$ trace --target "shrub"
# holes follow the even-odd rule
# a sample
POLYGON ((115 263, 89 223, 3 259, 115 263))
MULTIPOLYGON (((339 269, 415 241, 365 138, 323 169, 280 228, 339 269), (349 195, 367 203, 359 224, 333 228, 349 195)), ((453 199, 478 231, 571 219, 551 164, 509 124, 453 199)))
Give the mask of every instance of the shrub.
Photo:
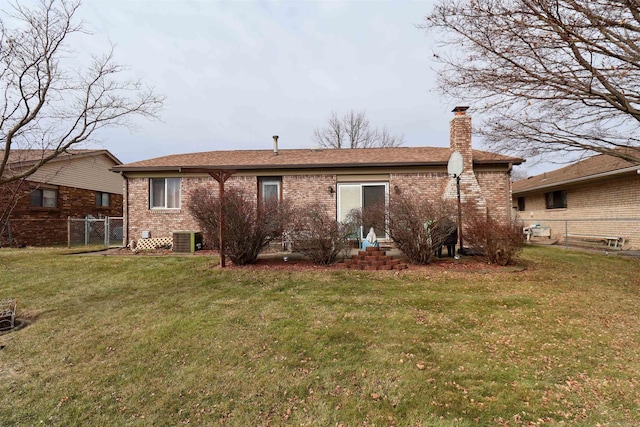
POLYGON ((244 265, 254 263, 262 250, 272 241, 281 238, 282 230, 282 225, 288 218, 288 205, 275 199, 267 199, 258 206, 256 199, 239 190, 232 189, 225 192, 222 201, 208 188, 198 188, 192 192, 188 206, 189 211, 199 224, 206 236, 213 242, 219 242, 219 209, 222 202, 224 251, 235 265, 244 265))
POLYGON ((515 221, 510 220, 504 221, 499 221, 488 216, 484 215, 467 215, 465 222, 468 226, 465 230, 464 239, 464 243, 472 248, 473 252, 484 259, 489 263, 495 264, 503 266, 513 262, 522 250, 524 245, 524 236, 522 230, 522 225, 515 221))
POLYGON ((287 234, 292 241, 294 250, 307 256, 316 264, 330 265, 342 259, 349 247, 349 237, 354 231, 353 225, 349 223, 341 223, 328 213, 326 206, 321 203, 317 202, 298 209, 292 221, 287 229, 287 234))
MULTIPOLYGON (((436 252, 456 229, 454 205, 443 200, 429 200, 415 196, 400 194, 396 194, 390 197, 388 208, 385 214, 388 235, 409 260, 412 264, 426 264, 430 262, 436 252)), ((380 217, 380 213, 385 211, 384 205, 380 204, 366 210, 362 213, 363 223, 366 227, 366 219, 380 217)))
POLYGON ((214 248, 218 248, 219 238, 219 201, 217 195, 217 191, 210 188, 199 187, 191 192, 187 206, 188 211, 198 224, 203 234, 203 241, 205 245, 214 248))

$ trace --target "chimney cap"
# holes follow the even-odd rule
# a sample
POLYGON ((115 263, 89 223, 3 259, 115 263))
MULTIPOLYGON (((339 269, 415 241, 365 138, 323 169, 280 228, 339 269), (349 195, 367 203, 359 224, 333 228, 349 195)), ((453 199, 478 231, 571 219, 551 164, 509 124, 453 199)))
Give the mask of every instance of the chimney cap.
POLYGON ((465 115, 465 113, 469 108, 469 106, 457 106, 451 111, 456 113, 456 115, 465 115))

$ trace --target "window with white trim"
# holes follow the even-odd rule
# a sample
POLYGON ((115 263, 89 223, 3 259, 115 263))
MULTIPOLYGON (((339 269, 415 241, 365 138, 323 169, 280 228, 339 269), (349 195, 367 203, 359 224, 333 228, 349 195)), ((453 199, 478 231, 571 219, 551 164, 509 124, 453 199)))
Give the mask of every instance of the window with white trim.
POLYGON ((263 204, 270 199, 274 199, 280 202, 281 196, 281 178, 277 177, 272 177, 268 178, 264 177, 260 177, 259 180, 260 186, 259 191, 259 197, 263 204))
MULTIPOLYGON (((386 233, 386 224, 383 216, 379 215, 372 215, 367 210, 372 209, 381 204, 388 205, 388 189, 389 187, 387 182, 374 182, 370 183, 338 183, 337 188, 337 202, 338 206, 337 213, 339 221, 346 221, 351 211, 355 209, 362 210, 364 219, 364 223, 360 233, 360 238, 364 238, 368 233, 369 229, 373 227, 376 234, 379 238, 387 238, 386 233)), ((381 213, 377 209, 376 213, 381 213)))
POLYGON ((150 209, 180 209, 181 189, 181 178, 152 178, 150 181, 150 209))

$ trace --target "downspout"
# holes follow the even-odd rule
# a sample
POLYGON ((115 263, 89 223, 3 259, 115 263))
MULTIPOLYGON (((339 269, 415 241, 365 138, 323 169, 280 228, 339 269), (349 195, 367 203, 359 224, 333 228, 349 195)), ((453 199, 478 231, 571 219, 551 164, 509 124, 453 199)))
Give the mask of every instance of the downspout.
POLYGON ((125 193, 123 201, 126 207, 125 209, 123 223, 123 246, 126 247, 129 241, 129 201, 128 197, 129 193, 129 183, 128 178, 124 172, 120 172, 125 181, 125 193))
POLYGON ((516 219, 513 213, 513 203, 512 186, 512 182, 511 177, 513 169, 513 164, 508 162, 508 167, 506 175, 507 183, 507 195, 506 193, 507 201, 507 221, 513 221, 516 219))

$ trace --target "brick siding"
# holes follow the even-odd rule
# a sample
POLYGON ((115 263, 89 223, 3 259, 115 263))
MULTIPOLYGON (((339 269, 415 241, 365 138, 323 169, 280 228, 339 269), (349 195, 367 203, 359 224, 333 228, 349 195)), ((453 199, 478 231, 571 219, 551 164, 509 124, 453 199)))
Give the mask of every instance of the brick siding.
MULTIPOLYGON (((561 188, 567 191, 567 208, 553 209, 546 209, 545 198, 545 191, 525 196, 525 211, 518 212, 519 218, 527 225, 531 222, 547 219, 552 220, 573 220, 568 222, 569 233, 602 235, 609 234, 626 238, 627 243, 634 249, 640 249, 640 221, 600 221, 604 218, 640 218, 640 175, 630 177, 614 179, 599 183, 561 188)), ((551 227, 552 236, 563 237, 565 232, 565 221, 550 221, 541 225, 551 227)), ((517 210, 517 197, 514 197, 513 205, 517 210)))
MULTIPOLYGON (((96 207, 96 191, 63 186, 56 186, 58 193, 58 206, 54 208, 48 208, 30 207, 29 202, 29 194, 30 188, 38 187, 38 183, 24 182, 20 188, 20 195, 9 219, 11 228, 12 244, 35 246, 67 245, 67 218, 84 218, 87 214, 96 217, 103 217, 107 216, 118 217, 123 216, 123 196, 119 194, 110 194, 110 207, 96 207)), ((3 191, 0 197, 0 206, 4 207, 8 201, 7 198, 10 192, 3 191)), ((0 240, 6 243, 8 236, 7 229, 0 240)), ((50 186, 40 188, 52 188, 50 186)))
MULTIPOLYGON (((181 179, 181 209, 149 209, 149 178, 129 178, 129 205, 128 209, 129 221, 129 239, 138 240, 143 230, 150 231, 152 237, 170 237, 174 230, 199 230, 198 225, 189 213, 187 208, 191 191, 200 186, 207 186, 213 193, 218 194, 218 183, 213 178, 186 176, 181 179)), ((317 201, 323 202, 331 215, 336 217, 337 201, 336 174, 308 174, 306 175, 286 175, 282 177, 282 191, 283 199, 290 200, 294 205, 301 206, 317 201), (328 188, 334 189, 332 194, 328 188)), ((444 170, 439 172, 411 173, 392 173, 389 177, 389 192, 394 193, 396 185, 401 192, 409 191, 429 199, 437 199, 442 197, 448 185, 454 180, 444 170)), ((501 219, 506 219, 510 213, 509 196, 509 180, 507 172, 485 172, 479 171, 473 176, 477 176, 476 191, 483 194, 489 214, 501 219)), ((258 184, 258 176, 233 176, 225 184, 225 189, 235 188, 242 189, 257 200, 258 184)))

